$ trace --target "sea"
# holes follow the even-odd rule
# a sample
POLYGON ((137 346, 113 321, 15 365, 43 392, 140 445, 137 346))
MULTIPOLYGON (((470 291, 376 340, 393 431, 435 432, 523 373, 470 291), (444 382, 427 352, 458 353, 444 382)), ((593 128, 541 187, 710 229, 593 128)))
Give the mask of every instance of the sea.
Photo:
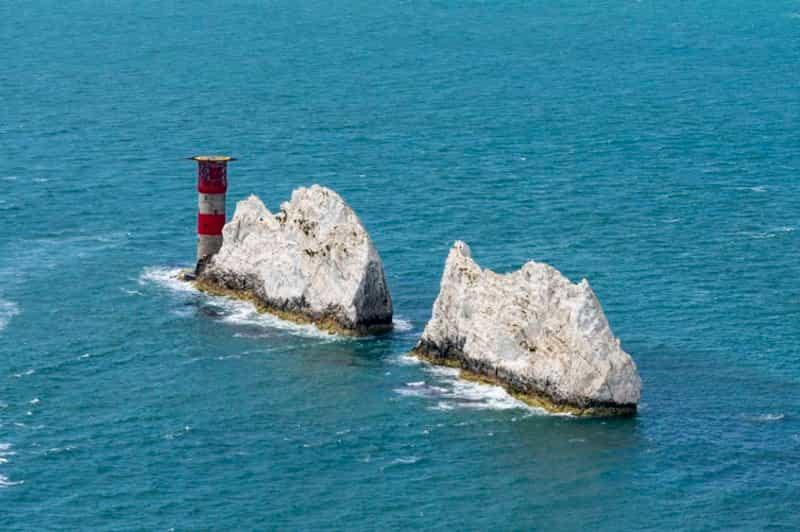
POLYGON ((188 1, 4 0, 0 10, 0 530, 797 530, 800 523, 800 5, 797 0, 460 0, 229 0, 188 1), (453 370, 431 367, 408 356, 430 316, 448 249, 456 239, 467 241, 481 267, 509 273, 530 260, 548 262, 575 282, 588 278, 624 348, 635 359, 644 385, 639 413, 632 419, 582 419, 528 408, 497 387, 461 381, 453 370), (380 252, 395 306, 393 333, 359 339, 342 338, 257 313, 248 303, 204 295, 173 279, 178 269, 193 266, 196 242, 196 164, 186 158, 200 154, 230 154, 228 216, 245 196, 257 193, 274 213, 296 188, 317 183, 336 189, 357 212, 380 252))

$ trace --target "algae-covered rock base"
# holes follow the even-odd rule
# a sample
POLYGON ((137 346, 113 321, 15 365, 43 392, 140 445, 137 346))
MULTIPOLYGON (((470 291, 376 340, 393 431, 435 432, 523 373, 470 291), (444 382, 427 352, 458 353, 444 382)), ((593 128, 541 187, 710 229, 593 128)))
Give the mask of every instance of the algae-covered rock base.
POLYGON ((555 412, 586 416, 635 415, 640 395, 641 382, 634 361, 621 349, 619 340, 613 335, 599 302, 586 279, 575 285, 553 267, 531 261, 517 271, 503 275, 479 267, 465 242, 456 242, 449 253, 431 318, 412 353, 430 362, 461 368, 462 376, 502 385, 513 395, 529 404, 555 412))
POLYGON ((356 214, 336 192, 318 185, 294 190, 290 201, 283 203, 278 214, 272 214, 258 197, 252 196, 238 203, 233 217, 223 228, 223 245, 219 252, 197 268, 196 286, 204 291, 250 300, 261 310, 301 323, 313 323, 324 330, 349 335, 363 335, 385 331, 391 328, 393 309, 381 259, 367 232, 356 214))

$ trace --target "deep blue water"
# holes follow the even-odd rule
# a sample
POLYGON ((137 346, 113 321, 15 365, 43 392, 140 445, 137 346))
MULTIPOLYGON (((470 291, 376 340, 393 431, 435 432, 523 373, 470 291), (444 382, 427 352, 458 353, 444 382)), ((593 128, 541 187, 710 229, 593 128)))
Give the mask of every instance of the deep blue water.
POLYGON ((800 523, 800 4, 796 0, 600 1, 344 1, 72 2, 7 0, 0 5, 0 212, 5 225, 0 237, 0 529, 15 529, 524 529, 797 529, 800 523), (447 372, 412 363, 405 356, 429 317, 447 250, 454 239, 467 240, 481 265, 508 272, 531 258, 551 263, 574 280, 589 278, 615 331, 639 366, 644 388, 640 415, 632 420, 580 420, 526 410, 495 388, 461 383, 447 372), (339 341, 256 314, 244 304, 201 296, 169 281, 170 270, 191 264, 195 248, 195 168, 188 155, 218 152, 241 158, 230 169, 229 213, 244 195, 257 192, 273 210, 298 186, 319 183, 335 188, 357 210, 383 256, 400 327, 388 337, 339 341))

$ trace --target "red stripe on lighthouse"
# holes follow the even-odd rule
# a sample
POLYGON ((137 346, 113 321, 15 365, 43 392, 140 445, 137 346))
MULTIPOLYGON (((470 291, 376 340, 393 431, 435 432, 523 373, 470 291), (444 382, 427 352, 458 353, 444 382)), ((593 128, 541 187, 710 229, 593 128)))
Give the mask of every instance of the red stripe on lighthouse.
POLYGON ((201 235, 221 235, 223 227, 225 224, 225 214, 198 214, 197 233, 201 235))
POLYGON ((209 161, 199 161, 198 170, 198 193, 214 194, 225 193, 227 189, 227 162, 209 161))

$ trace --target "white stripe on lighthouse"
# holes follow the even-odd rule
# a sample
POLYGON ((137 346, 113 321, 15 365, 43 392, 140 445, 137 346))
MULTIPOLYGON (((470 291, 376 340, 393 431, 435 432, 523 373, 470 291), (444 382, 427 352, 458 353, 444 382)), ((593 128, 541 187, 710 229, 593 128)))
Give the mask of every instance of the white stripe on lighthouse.
POLYGON ((225 214, 225 206, 226 194, 212 194, 198 193, 198 214, 225 214))

